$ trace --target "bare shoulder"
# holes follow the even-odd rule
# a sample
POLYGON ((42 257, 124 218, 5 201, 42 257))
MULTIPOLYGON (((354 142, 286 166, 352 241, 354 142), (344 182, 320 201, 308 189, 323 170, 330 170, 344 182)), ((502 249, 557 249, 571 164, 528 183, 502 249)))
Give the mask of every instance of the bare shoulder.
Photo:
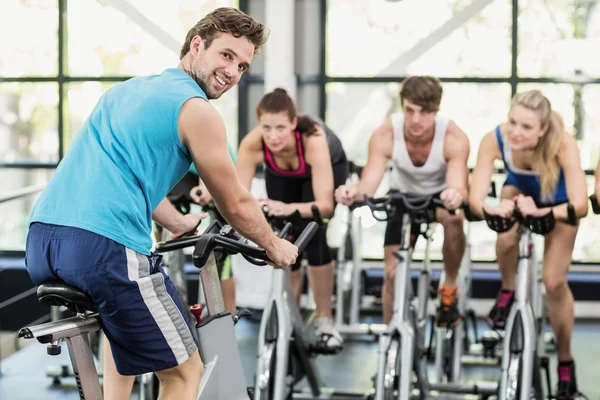
POLYGON ((240 144, 240 150, 242 147, 247 150, 258 152, 262 151, 262 133, 261 128, 257 126, 245 135, 240 144))
POLYGON ((572 150, 573 149, 578 149, 577 143, 574 137, 570 135, 567 132, 563 132, 561 139, 560 147, 560 151, 572 150))
POLYGON ((310 135, 302 135, 303 144, 307 147, 323 146, 327 141, 325 132, 319 124, 315 124, 314 129, 315 127, 315 132, 310 135))
POLYGON ((456 157, 464 158, 468 157, 470 150, 470 142, 466 133, 452 120, 450 120, 447 127, 444 142, 444 150, 448 159, 456 157))
MULTIPOLYGON (((501 159, 502 155, 498 141, 496 137, 496 127, 486 133, 482 138, 479 146, 478 153, 478 158, 484 157, 485 158, 497 159, 501 159)), ((505 132, 504 131, 504 124, 500 124, 501 133, 505 132)))
POLYGON ((394 136, 392 120, 388 117, 372 134, 369 140, 369 147, 371 152, 375 152, 387 157, 391 158, 392 154, 394 136))
POLYGON ((465 145, 469 146, 469 140, 467 135, 462 128, 458 126, 457 122, 450 120, 447 127, 446 131, 445 142, 448 143, 457 143, 461 145, 465 145))
POLYGON ((184 103, 180 110, 178 117, 178 128, 181 141, 186 144, 192 135, 196 136, 200 133, 205 132, 212 132, 215 130, 225 130, 225 124, 220 114, 212 104, 201 98, 192 98, 184 103))
POLYGON ((565 161, 575 161, 579 160, 579 148, 576 141, 574 137, 570 135, 566 132, 563 132, 561 140, 559 147, 559 159, 561 160, 561 164, 564 164, 565 161))

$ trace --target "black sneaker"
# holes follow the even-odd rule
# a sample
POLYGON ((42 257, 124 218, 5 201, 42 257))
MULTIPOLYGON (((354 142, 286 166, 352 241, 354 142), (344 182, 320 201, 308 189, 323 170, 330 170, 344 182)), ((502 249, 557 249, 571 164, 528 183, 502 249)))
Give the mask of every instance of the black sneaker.
POLYGON ((558 369, 558 382, 556 396, 556 400, 571 400, 576 398, 579 393, 577 386, 575 372, 575 367, 572 362, 568 364, 559 364, 558 369))
POLYGON ((451 289, 443 286, 439 291, 440 293, 440 307, 438 308, 437 325, 440 327, 451 327, 455 325, 460 321, 461 317, 459 313, 457 301, 457 289, 451 289))
POLYGON ((514 291, 510 291, 502 289, 497 298, 495 303, 488 316, 488 323, 495 329, 504 329, 507 318, 512 305, 514 301, 514 291))

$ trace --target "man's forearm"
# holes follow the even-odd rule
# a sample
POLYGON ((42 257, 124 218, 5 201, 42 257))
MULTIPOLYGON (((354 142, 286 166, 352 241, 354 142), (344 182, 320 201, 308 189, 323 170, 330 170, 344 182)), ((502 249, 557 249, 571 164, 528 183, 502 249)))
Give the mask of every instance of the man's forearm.
POLYGON ((259 203, 249 194, 241 198, 236 202, 229 206, 223 207, 222 214, 232 227, 239 233, 246 238, 257 244, 261 247, 266 249, 271 246, 275 237, 271 228, 267 222, 259 203))
POLYGON ((179 232, 184 224, 183 215, 174 207, 170 201, 165 198, 159 204, 155 209, 152 214, 153 220, 166 229, 171 232, 179 232))
POLYGON ((363 182, 359 182, 356 186, 356 190, 355 201, 364 201, 365 196, 369 197, 373 197, 377 189, 378 185, 373 185, 369 183, 363 182))

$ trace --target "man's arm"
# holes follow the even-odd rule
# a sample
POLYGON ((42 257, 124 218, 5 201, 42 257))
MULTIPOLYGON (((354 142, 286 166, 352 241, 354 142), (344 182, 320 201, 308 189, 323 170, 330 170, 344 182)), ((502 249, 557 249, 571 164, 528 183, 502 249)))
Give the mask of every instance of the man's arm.
POLYGON ((177 210, 167 198, 164 198, 154 210, 152 214, 153 220, 166 229, 171 232, 176 233, 184 231, 186 227, 185 220, 184 216, 177 210))
POLYGON ((324 132, 319 126, 317 129, 318 134, 306 137, 304 142, 307 162, 311 166, 312 180, 312 187, 315 200, 311 202, 299 203, 291 203, 290 206, 298 210, 301 215, 306 218, 311 218, 313 215, 311 208, 313 204, 317 206, 322 217, 329 218, 333 213, 333 187, 334 185, 333 172, 328 144, 324 132))
POLYGON ((463 199, 467 199, 468 168, 467 164, 470 151, 470 143, 466 134, 452 121, 451 121, 447 129, 444 146, 444 155, 447 161, 446 186, 459 192, 463 199))
POLYGON ((472 174, 468 198, 469 206, 473 214, 480 217, 483 215, 483 208, 485 199, 489 191, 492 175, 494 171, 494 160, 502 157, 499 149, 494 131, 490 131, 482 138, 477 155, 477 162, 472 174))
POLYGON ((213 106, 200 98, 193 98, 186 102, 179 113, 179 132, 181 141, 190 150, 199 173, 212 197, 218 209, 229 223, 242 235, 266 249, 272 248, 276 238, 266 220, 259 205, 242 185, 236 173, 235 167, 228 153, 226 131, 222 118, 213 106))
POLYGON ((249 191, 251 187, 253 177, 255 177, 256 167, 265 160, 261 147, 261 133, 259 128, 255 128, 243 138, 238 151, 236 165, 237 174, 243 186, 249 191))
POLYGON ((369 140, 368 151, 368 158, 367 163, 363 169, 360 181, 357 185, 357 194, 354 199, 357 201, 362 201, 365 195, 372 197, 380 184, 386 171, 389 160, 392 158, 393 146, 393 127, 390 119, 387 119, 372 135, 369 140))
MULTIPOLYGON (((575 140, 570 136, 565 133, 559 152, 559 163, 563 170, 569 203, 573 205, 576 217, 581 218, 585 217, 588 212, 588 206, 587 187, 585 173, 581 167, 580 154, 575 140)), ((556 219, 566 220, 568 217, 567 203, 557 206, 551 208, 556 219)))

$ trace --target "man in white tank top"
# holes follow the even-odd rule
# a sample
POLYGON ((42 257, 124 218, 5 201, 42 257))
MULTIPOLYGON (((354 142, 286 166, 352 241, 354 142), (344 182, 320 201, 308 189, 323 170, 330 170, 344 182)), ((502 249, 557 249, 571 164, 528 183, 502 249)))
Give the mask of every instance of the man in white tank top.
MULTIPOLYGON (((337 188, 335 195, 337 201, 347 205, 363 200, 365 195, 372 197, 379 186, 391 160, 392 166, 390 189, 408 193, 439 195, 447 209, 458 209, 467 195, 468 168, 467 164, 470 148, 468 137, 453 121, 437 115, 443 91, 438 78, 423 76, 413 76, 404 80, 400 94, 402 112, 392 115, 374 132, 369 141, 368 161, 363 170, 360 182, 355 185, 344 185, 337 188)), ((445 209, 437 208, 435 219, 442 224, 444 231, 443 253, 445 274, 444 286, 440 288, 441 306, 438 312, 438 326, 453 326, 460 318, 457 307, 456 279, 465 247, 462 212, 452 216, 445 209)), ((401 234, 401 217, 387 222, 384 245, 384 256, 385 272, 383 292, 383 312, 386 325, 391 319, 393 308, 395 267, 396 260, 392 253, 399 249, 401 234)), ((413 229, 413 234, 419 233, 413 229)))

